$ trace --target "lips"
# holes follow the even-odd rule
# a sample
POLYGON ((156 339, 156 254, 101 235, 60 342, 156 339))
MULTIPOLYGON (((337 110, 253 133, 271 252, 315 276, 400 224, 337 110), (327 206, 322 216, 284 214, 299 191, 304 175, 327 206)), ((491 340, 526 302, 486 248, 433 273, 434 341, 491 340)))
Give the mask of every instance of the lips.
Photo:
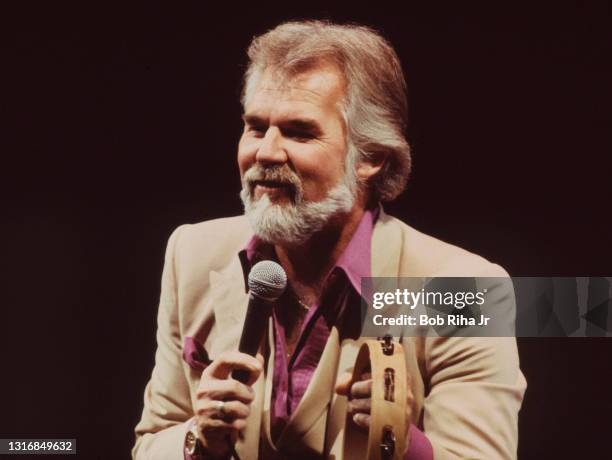
POLYGON ((260 187, 271 188, 289 188, 293 186, 289 183, 277 181, 261 180, 256 180, 254 181, 253 182, 253 187, 262 186, 260 187))

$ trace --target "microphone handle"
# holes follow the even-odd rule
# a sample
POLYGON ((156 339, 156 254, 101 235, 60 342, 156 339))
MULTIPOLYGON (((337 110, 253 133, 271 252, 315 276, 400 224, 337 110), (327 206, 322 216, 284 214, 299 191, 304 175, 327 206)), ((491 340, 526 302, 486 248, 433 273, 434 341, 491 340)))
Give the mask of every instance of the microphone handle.
MULTIPOLYGON (((239 351, 248 354, 252 356, 256 356, 267 327, 269 317, 272 311, 273 302, 256 296, 251 293, 249 300, 244 326, 239 345, 239 351)), ((244 369, 234 369, 232 372, 232 378, 246 384, 249 378, 249 371, 244 369)))

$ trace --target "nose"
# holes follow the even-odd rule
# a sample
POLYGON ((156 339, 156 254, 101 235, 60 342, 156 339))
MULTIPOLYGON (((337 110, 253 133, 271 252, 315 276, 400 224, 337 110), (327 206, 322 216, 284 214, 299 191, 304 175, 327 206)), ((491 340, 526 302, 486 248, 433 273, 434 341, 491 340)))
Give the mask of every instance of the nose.
POLYGON ((282 134, 278 128, 271 125, 266 131, 265 135, 257 151, 255 158, 257 162, 264 164, 274 164, 285 163, 287 160, 287 154, 282 145, 282 134))

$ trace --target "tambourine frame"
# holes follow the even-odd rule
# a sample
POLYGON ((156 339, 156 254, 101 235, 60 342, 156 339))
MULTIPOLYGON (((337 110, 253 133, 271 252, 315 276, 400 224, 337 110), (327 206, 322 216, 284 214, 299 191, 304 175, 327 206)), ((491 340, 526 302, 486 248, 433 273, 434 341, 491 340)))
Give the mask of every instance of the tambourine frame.
POLYGON ((402 345, 393 342, 389 335, 382 339, 366 341, 361 347, 358 354, 353 372, 352 382, 358 381, 363 373, 369 370, 372 376, 372 385, 370 423, 370 428, 367 435, 359 430, 352 420, 351 414, 347 413, 345 428, 344 449, 345 459, 358 460, 402 460, 405 451, 407 430, 406 421, 407 389, 407 376, 406 367, 402 345))

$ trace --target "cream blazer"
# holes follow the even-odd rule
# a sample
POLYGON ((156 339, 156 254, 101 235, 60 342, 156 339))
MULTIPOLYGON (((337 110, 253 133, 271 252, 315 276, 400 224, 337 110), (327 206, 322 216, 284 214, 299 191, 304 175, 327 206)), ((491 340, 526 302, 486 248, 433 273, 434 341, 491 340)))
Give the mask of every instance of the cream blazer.
MULTIPOLYGON (((200 375, 181 358, 184 337, 193 337, 202 344, 212 360, 225 350, 236 349, 242 331, 248 299, 244 286, 244 277, 238 254, 253 235, 245 218, 241 216, 181 226, 170 237, 166 253, 158 315, 157 348, 152 376, 145 389, 142 418, 135 428, 136 440, 132 453, 134 459, 183 460, 183 445, 188 422, 194 415, 194 404, 200 375)), ((518 414, 527 382, 520 370, 515 338, 423 337, 404 339, 403 343, 412 391, 415 399, 413 412, 432 445, 435 459, 516 459, 518 414)), ((338 331, 334 326, 311 382, 288 425, 275 445, 270 438, 270 404, 272 385, 273 356, 269 357, 265 371, 253 387, 256 395, 243 437, 237 444, 236 449, 242 460, 256 459, 260 449, 264 458, 319 458, 342 459, 346 397, 336 395, 333 389, 341 373, 351 370, 362 340, 340 340, 338 331)), ((509 276, 502 268, 478 256, 419 232, 382 211, 373 230, 372 251, 372 276, 387 277, 480 276, 495 277, 509 276)), ((347 458, 362 459, 363 452, 349 452, 347 458)))

